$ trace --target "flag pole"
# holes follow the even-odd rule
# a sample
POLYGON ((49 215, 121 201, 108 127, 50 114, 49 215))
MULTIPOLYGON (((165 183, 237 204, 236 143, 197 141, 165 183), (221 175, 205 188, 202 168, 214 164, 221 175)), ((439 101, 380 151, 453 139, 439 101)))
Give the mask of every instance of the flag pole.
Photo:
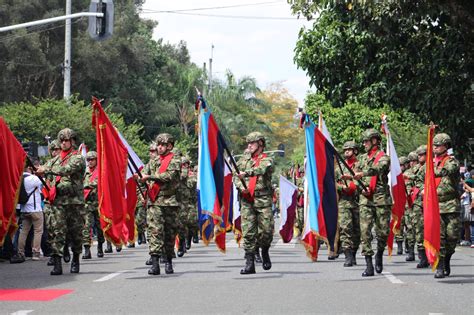
MULTIPOLYGON (((135 170, 135 174, 136 173, 138 174, 140 178, 143 178, 143 176, 141 172, 135 162, 131 157, 129 153, 127 151, 128 159, 128 160, 135 170)), ((145 185, 147 193, 148 195, 149 193, 148 185, 145 185)), ((133 174, 133 172, 131 168, 130 165, 128 165, 130 169, 130 170, 133 174)), ((144 198, 146 197, 142 194, 144 198)), ((141 187, 140 190, 141 192, 141 187)))

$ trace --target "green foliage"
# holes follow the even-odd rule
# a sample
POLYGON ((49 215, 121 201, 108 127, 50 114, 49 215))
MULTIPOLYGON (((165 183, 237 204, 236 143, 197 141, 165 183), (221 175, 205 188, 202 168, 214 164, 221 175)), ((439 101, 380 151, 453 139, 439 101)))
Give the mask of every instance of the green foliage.
POLYGON ((293 12, 310 19, 319 16, 314 22, 312 28, 301 30, 295 52, 295 60, 299 67, 306 71, 313 85, 335 107, 341 107, 349 103, 358 102, 374 109, 381 109, 387 104, 396 110, 405 109, 417 115, 426 124, 431 120, 440 126, 440 130, 448 133, 453 137, 456 147, 462 152, 471 132, 469 127, 472 123, 471 112, 474 105, 474 91, 472 87, 474 72, 473 62, 474 58, 474 4, 470 2, 445 1, 441 2, 424 0, 412 1, 311 1, 291 0, 293 12))
MULTIPOLYGON (((34 105, 27 103, 13 103, 0 107, 0 114, 5 120, 16 137, 23 142, 31 141, 36 142, 40 145, 48 145, 45 136, 49 136, 54 140, 60 130, 67 127, 76 131, 78 136, 78 144, 84 142, 90 150, 96 150, 96 142, 95 131, 91 125, 92 110, 90 106, 86 106, 83 101, 73 99, 69 107, 64 100, 46 100, 34 105)), ((126 125, 121 115, 106 110, 112 122, 127 140, 129 144, 142 159, 146 158, 148 155, 147 145, 139 138, 143 131, 143 127, 137 124, 132 124, 126 125)))

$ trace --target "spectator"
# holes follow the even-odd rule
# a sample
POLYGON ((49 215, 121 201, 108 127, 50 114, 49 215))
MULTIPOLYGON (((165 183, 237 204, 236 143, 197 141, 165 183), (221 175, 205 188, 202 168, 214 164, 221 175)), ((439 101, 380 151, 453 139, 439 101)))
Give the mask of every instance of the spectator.
POLYGON ((32 260, 40 260, 40 254, 41 238, 43 231, 43 215, 41 203, 41 195, 40 193, 42 185, 40 180, 37 176, 32 174, 32 168, 28 166, 23 174, 24 187, 27 194, 28 199, 26 203, 21 205, 21 210, 22 228, 20 232, 18 248, 18 254, 11 258, 11 263, 20 263, 25 261, 25 246, 26 240, 32 226, 34 229, 33 250, 32 248, 33 255, 32 260))
POLYGON ((471 195, 470 214, 471 217, 470 228, 471 248, 474 248, 474 213, 473 215, 474 209, 474 170, 470 170, 470 178, 466 179, 464 183, 464 192, 471 195))

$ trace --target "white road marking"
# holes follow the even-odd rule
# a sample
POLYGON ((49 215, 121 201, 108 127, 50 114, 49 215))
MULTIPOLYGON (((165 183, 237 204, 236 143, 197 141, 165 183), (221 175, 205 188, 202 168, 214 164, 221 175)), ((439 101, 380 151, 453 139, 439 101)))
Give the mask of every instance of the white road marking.
POLYGON ((35 310, 20 310, 18 311, 10 314, 13 315, 24 315, 32 312, 35 310))
POLYGON ((403 283, 400 279, 396 278, 393 274, 387 271, 385 271, 381 273, 392 283, 395 284, 403 284, 403 283))
POLYGON ((95 280, 92 282, 103 282, 112 279, 117 276, 124 273, 129 272, 129 270, 122 270, 124 271, 120 271, 113 273, 112 273, 101 278, 95 280))

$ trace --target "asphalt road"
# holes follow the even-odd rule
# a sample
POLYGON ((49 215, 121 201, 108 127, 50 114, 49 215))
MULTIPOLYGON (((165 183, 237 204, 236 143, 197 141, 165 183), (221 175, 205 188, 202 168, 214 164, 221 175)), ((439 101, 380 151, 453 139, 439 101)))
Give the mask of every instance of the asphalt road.
POLYGON ((328 261, 326 250, 321 249, 318 262, 312 264, 306 256, 302 245, 294 243, 283 244, 277 235, 270 251, 274 267, 269 271, 264 271, 259 264, 256 275, 241 276, 239 272, 244 264, 244 252, 242 248, 238 248, 229 232, 227 254, 220 253, 213 244, 207 247, 201 243, 193 246, 185 256, 174 260, 175 275, 165 275, 163 268, 161 276, 149 276, 145 264, 147 257, 147 246, 143 245, 117 253, 109 254, 100 259, 95 257, 96 249, 92 260, 81 260, 81 274, 69 274, 69 264, 63 264, 64 276, 49 276, 51 267, 46 266, 46 259, 39 262, 31 261, 19 264, 0 263, 0 289, 68 289, 73 291, 50 301, 0 301, 0 314, 107 314, 211 314, 244 313, 258 314, 319 313, 326 314, 341 313, 386 314, 474 314, 474 249, 459 246, 452 260, 452 276, 439 280, 433 278, 434 273, 429 269, 418 270, 414 263, 407 263, 404 256, 384 257, 384 274, 362 279, 361 274, 365 268, 363 258, 358 256, 359 265, 344 269, 342 256, 335 261, 328 261))

